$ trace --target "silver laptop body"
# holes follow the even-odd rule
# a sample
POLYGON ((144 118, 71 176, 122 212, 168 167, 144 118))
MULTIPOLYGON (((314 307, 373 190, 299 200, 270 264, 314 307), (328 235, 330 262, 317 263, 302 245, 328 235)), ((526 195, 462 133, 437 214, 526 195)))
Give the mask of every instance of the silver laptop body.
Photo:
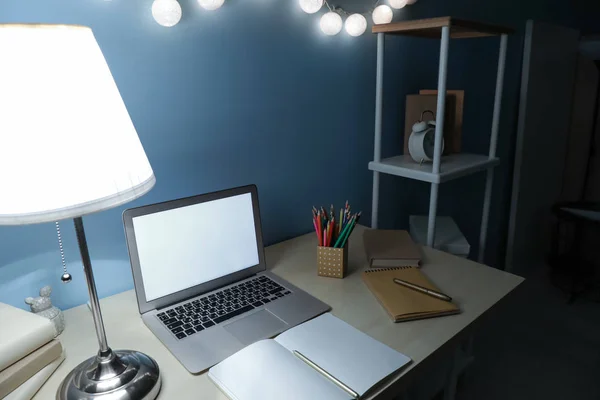
POLYGON ((246 346, 258 340, 271 337, 329 310, 329 306, 274 274, 266 272, 257 190, 255 185, 238 188, 129 209, 122 213, 139 311, 145 324, 184 366, 190 373, 200 373, 246 346))

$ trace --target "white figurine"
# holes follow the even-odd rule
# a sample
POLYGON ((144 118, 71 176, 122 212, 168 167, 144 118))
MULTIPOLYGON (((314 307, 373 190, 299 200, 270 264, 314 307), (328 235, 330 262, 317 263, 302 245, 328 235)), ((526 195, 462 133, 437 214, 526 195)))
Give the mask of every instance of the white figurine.
POLYGON ((40 297, 35 298, 31 297, 27 297, 25 301, 26 304, 30 305, 31 310, 34 314, 42 316, 51 320, 55 328, 55 337, 59 335, 64 329, 65 325, 63 312, 52 304, 50 296, 52 290, 50 286, 46 286, 40 289, 40 297))

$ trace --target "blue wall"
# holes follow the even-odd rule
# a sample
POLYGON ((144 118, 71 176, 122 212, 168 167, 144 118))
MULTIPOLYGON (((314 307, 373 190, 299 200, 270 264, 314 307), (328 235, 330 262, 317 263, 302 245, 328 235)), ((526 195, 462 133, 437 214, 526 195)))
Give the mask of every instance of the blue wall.
MULTIPOLYGON (((108 62, 158 179, 154 190, 128 207, 251 183, 259 186, 265 240, 268 245, 311 230, 309 207, 349 199, 355 208, 365 210, 365 222, 370 220, 371 176, 366 167, 373 154, 375 39, 370 33, 356 39, 344 34, 331 38, 319 33, 317 16, 303 14, 294 0, 257 0, 229 1, 217 12, 202 11, 193 0, 181 0, 184 16, 180 24, 167 30, 151 20, 150 1, 54 0, 3 0, 0 4, 2 22, 72 23, 91 26, 108 62)), ((64 309, 83 303, 88 299, 71 222, 62 223, 67 260, 75 280, 69 285, 60 284, 61 267, 53 224, 0 228, 0 301, 23 307, 22 298, 35 294, 42 285, 53 284, 55 304, 64 309)), ((395 14, 397 20, 449 14, 511 24, 521 31, 511 39, 499 155, 507 160, 499 170, 491 224, 490 259, 493 264, 500 252, 505 211, 501 201, 509 187, 511 141, 518 87, 522 32, 526 18, 538 17, 576 26, 575 12, 564 11, 565 2, 553 1, 554 7, 540 7, 541 0, 524 6, 517 0, 491 2, 504 8, 491 14, 479 0, 424 0, 395 14)), ((490 39, 452 42, 449 87, 466 89, 464 150, 487 152, 496 62, 496 44, 490 51, 490 39)), ((394 155, 401 146, 398 132, 403 124, 404 94, 436 86, 438 42, 391 37, 387 40, 384 156, 394 155)), ((107 296, 133 287, 121 220, 122 207, 84 218, 100 296, 107 296)), ((473 245, 477 240, 484 177, 476 176, 443 186, 440 212, 454 216, 473 245)), ((427 211, 428 185, 383 177, 381 226, 405 227, 408 214, 427 211)), ((58 177, 62 168, 71 168, 68 154, 62 154, 55 167, 58 177)), ((354 0, 347 7, 363 10, 369 2, 354 0)))

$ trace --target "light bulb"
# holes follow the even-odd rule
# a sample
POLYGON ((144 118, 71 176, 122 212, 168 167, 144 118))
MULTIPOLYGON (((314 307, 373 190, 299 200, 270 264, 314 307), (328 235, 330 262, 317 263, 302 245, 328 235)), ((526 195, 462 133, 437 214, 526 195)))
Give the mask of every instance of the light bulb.
POLYGON ((342 19, 340 15, 334 12, 328 12, 321 17, 320 22, 320 27, 323 33, 330 36, 337 35, 341 31, 343 24, 342 19))
POLYGON ((362 35, 366 31, 367 25, 366 19, 363 15, 355 13, 349 16, 346 20, 345 25, 345 29, 348 34, 355 37, 362 35))
POLYGON ((153 17, 157 23, 163 26, 167 27, 171 27, 175 25, 180 21, 182 14, 182 10, 180 4, 175 0, 155 0, 152 5, 152 13, 153 17))
POLYGON ((374 24, 380 24, 391 23, 393 16, 393 11, 389 6, 385 5, 379 5, 373 10, 372 17, 374 24))
POLYGON ((322 7, 324 3, 324 0, 299 0, 300 7, 301 7, 303 11, 309 14, 312 14, 318 12, 322 7))
POLYGON ((388 0, 389 3, 392 8, 396 9, 400 9, 406 6, 407 4, 407 0, 388 0))
POLYGON ((207 10, 215 10, 219 8, 224 4, 224 0, 198 0, 199 5, 203 8, 207 10))

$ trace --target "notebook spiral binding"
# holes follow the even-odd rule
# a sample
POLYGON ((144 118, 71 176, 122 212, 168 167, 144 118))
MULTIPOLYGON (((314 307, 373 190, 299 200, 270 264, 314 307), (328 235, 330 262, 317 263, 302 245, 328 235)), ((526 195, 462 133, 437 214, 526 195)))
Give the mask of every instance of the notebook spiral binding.
POLYGON ((376 272, 387 271, 400 270, 414 268, 410 266, 402 266, 400 267, 395 267, 381 268, 369 270, 364 271, 364 273, 372 273, 376 272))

